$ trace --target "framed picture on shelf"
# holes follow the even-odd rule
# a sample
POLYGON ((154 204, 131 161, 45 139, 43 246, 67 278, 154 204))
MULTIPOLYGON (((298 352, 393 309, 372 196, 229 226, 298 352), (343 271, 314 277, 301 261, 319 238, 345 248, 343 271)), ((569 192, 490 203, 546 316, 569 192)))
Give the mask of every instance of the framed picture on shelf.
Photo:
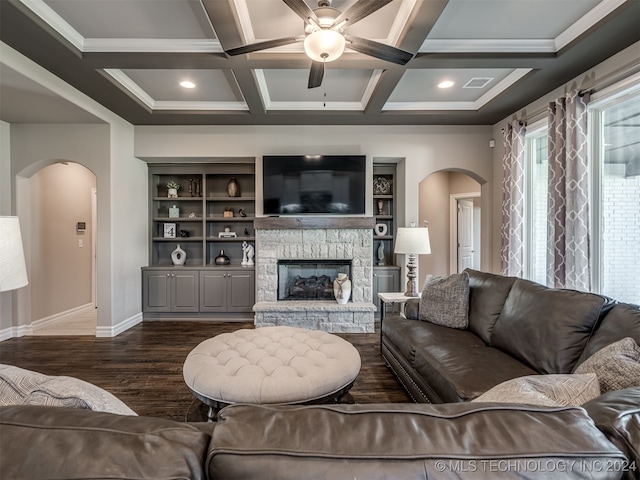
POLYGON ((164 223, 164 238, 176 238, 176 224, 174 223, 164 223))

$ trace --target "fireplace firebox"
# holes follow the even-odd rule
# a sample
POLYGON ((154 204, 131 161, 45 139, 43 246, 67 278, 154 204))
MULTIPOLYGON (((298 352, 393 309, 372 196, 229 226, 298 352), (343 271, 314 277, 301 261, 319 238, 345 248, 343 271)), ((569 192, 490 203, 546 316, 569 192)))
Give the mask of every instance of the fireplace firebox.
POLYGON ((335 300, 333 289, 333 282, 339 273, 344 273, 351 277, 351 260, 279 260, 277 264, 278 270, 278 280, 277 301, 313 300, 335 300))

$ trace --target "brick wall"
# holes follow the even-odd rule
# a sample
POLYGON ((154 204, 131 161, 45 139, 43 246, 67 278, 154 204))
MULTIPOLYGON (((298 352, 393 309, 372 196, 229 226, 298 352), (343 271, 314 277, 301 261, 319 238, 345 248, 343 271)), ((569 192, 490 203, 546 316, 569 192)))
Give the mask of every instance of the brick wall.
POLYGON ((624 178, 625 165, 606 165, 604 174, 602 190, 602 250, 603 254, 602 263, 602 292, 618 300, 633 303, 640 304, 640 176, 624 178))

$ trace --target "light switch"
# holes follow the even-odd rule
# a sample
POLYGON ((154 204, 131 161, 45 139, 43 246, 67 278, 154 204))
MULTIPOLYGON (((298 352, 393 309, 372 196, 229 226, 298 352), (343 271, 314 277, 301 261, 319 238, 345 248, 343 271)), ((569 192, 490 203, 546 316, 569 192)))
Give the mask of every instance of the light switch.
POLYGON ((78 247, 82 248, 83 246, 83 239, 78 239, 78 247))

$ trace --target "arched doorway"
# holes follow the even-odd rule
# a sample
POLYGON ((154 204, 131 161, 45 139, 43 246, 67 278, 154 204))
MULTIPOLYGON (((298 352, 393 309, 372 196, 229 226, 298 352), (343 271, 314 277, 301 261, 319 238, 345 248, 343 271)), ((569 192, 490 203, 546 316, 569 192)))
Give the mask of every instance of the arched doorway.
POLYGON ((428 175, 419 183, 419 222, 421 227, 423 221, 428 221, 431 250, 431 254, 419 256, 419 288, 428 274, 444 276, 463 270, 467 266, 479 268, 481 260, 481 184, 476 177, 466 172, 455 170, 442 170, 428 175))
POLYGON ((28 229, 29 233, 28 250, 30 277, 30 298, 29 305, 31 330, 34 335, 96 335, 96 303, 95 299, 96 267, 95 231, 96 219, 96 177, 94 173, 78 163, 67 161, 56 161, 36 171, 27 181, 21 196, 28 197, 28 229))

